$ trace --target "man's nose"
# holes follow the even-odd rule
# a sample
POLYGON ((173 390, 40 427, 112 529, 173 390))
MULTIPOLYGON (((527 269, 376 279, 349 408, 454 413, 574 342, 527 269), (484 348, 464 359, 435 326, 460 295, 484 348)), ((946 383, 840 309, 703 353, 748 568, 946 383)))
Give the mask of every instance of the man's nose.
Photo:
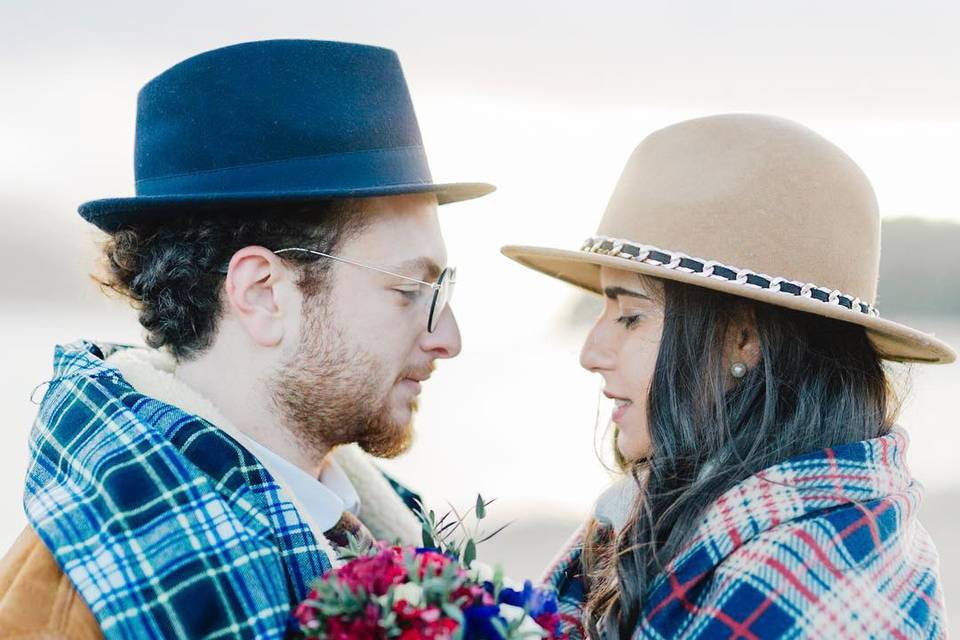
POLYGON ((424 331, 421 340, 421 348, 425 351, 432 353, 437 358, 452 358, 458 355, 462 348, 461 337, 457 321, 451 308, 448 304, 443 311, 433 332, 424 331))

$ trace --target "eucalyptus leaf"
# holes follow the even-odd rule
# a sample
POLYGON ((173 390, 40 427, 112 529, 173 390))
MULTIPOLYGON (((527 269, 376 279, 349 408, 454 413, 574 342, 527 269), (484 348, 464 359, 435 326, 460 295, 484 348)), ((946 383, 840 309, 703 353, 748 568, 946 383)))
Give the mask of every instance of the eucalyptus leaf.
POLYGON ((471 539, 469 539, 466 544, 463 554, 463 562, 464 566, 469 567, 476 558, 476 546, 475 542, 471 539))
POLYGON ((510 521, 497 529, 492 533, 482 538, 478 543, 479 544, 487 541, 497 535, 513 523, 515 521, 510 521))
POLYGON ((450 618, 455 620, 462 626, 466 622, 462 611, 457 607, 449 603, 445 603, 442 607, 443 612, 450 618))
POLYGON ((508 626, 502 619, 498 618, 491 618, 490 620, 491 624, 499 634, 503 638, 509 638, 508 626))

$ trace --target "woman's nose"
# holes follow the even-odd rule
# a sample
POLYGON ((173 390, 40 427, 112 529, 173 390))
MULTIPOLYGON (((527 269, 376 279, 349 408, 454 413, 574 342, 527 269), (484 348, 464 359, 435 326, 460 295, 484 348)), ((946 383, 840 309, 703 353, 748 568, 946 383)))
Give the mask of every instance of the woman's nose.
POLYGON ((596 373, 613 368, 615 361, 615 353, 610 343, 604 325, 602 316, 594 325, 587 337, 580 352, 580 365, 589 371, 596 373))

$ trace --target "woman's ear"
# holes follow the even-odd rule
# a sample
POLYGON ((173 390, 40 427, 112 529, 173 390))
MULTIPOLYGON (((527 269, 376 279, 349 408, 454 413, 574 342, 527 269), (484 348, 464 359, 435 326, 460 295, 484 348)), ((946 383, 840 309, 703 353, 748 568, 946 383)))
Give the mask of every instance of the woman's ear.
POLYGON ((760 343, 755 314, 752 307, 740 304, 734 317, 728 325, 725 340, 724 353, 725 364, 728 370, 736 363, 743 363, 749 371, 759 363, 761 355, 760 343))

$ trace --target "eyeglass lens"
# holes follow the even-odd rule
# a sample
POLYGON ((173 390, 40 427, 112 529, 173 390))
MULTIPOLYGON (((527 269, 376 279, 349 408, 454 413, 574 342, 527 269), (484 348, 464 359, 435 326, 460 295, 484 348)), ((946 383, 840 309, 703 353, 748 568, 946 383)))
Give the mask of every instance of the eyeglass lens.
POLYGON ((433 332, 436 328, 443 313, 452 296, 455 279, 455 269, 451 268, 446 268, 441 273, 437 281, 440 286, 434 290, 428 320, 428 332, 433 332))

